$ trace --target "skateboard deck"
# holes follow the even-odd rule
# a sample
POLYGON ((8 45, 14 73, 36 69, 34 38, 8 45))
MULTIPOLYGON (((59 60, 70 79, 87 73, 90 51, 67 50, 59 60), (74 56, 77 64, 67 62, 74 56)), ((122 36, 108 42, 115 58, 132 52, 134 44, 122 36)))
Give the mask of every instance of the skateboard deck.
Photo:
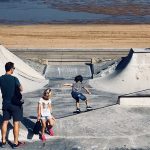
POLYGON ((88 112, 94 110, 92 109, 90 110, 84 110, 79 112, 75 111, 73 111, 73 114, 78 114, 88 112))

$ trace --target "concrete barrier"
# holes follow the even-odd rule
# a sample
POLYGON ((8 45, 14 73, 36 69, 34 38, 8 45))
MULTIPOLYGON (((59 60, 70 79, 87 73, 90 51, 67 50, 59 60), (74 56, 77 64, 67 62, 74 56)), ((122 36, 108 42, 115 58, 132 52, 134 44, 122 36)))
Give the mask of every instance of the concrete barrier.
POLYGON ((141 97, 137 96, 121 96, 120 98, 119 96, 118 103, 122 106, 131 106, 146 107, 150 107, 150 96, 139 96, 141 97))

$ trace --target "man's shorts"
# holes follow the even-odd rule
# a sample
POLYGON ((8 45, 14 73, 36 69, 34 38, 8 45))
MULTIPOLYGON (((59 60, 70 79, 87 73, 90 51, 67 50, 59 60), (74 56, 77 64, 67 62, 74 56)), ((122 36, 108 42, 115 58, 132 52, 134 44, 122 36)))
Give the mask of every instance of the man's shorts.
POLYGON ((11 118, 12 117, 13 117, 13 121, 21 121, 23 117, 23 108, 21 107, 10 104, 4 107, 3 108, 3 121, 10 120, 11 118))
POLYGON ((71 93, 72 97, 77 101, 75 102, 79 102, 79 100, 81 100, 85 101, 87 99, 82 93, 74 92, 73 92, 71 93))

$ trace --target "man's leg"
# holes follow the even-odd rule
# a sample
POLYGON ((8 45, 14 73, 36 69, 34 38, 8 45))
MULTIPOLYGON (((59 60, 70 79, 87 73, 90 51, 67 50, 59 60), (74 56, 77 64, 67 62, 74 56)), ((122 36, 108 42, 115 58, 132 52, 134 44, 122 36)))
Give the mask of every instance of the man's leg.
POLYGON ((2 143, 5 143, 6 141, 7 128, 8 124, 8 122, 10 121, 6 120, 4 121, 3 121, 1 130, 2 138, 2 143))
POLYGON ((20 125, 20 121, 15 121, 13 122, 14 128, 13 127, 14 140, 14 144, 16 144, 17 146, 18 142, 19 134, 20 125))

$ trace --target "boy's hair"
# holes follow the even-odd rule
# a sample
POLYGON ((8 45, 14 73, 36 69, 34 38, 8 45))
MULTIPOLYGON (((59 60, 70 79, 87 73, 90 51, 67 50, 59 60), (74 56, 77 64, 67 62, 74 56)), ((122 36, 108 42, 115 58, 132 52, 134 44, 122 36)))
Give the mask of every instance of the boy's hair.
POLYGON ((14 69, 14 63, 10 62, 7 62, 5 65, 5 71, 7 72, 11 70, 13 67, 14 69))
POLYGON ((81 83, 83 81, 83 77, 80 75, 79 75, 75 77, 74 81, 76 82, 80 81, 81 83))
POLYGON ((49 95, 46 95, 51 93, 51 89, 50 88, 46 88, 48 89, 44 90, 42 98, 46 100, 48 100, 50 98, 49 95))

